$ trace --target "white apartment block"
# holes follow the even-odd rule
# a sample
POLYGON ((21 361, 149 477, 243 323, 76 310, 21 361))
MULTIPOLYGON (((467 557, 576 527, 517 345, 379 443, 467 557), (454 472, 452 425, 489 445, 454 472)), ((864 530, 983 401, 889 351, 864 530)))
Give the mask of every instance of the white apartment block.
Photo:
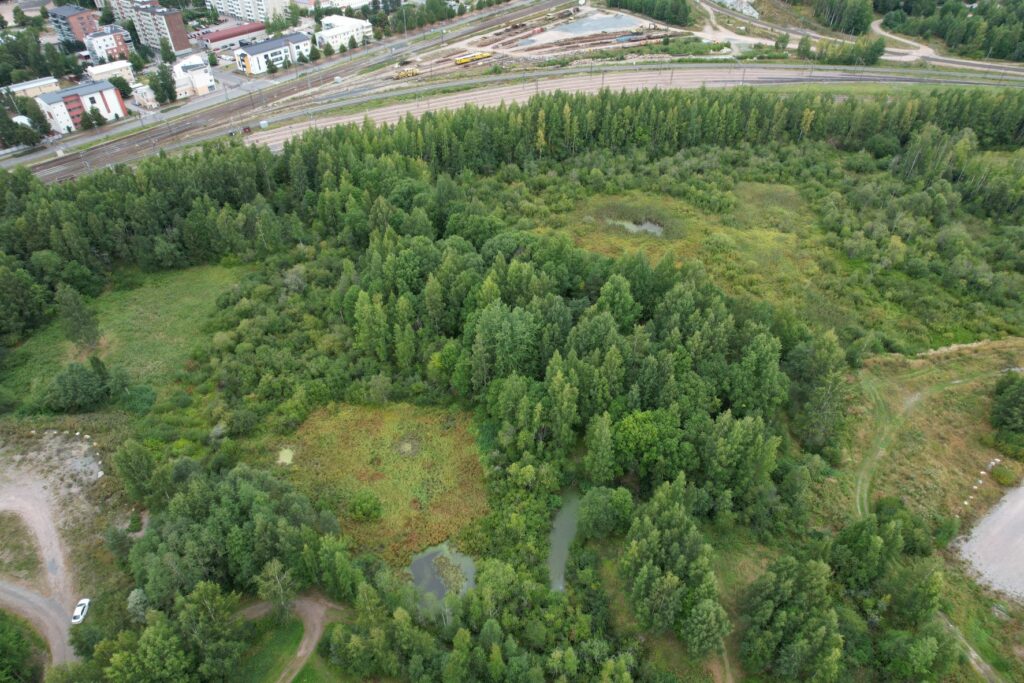
POLYGON ((212 5, 221 14, 226 14, 245 21, 254 22, 265 21, 275 15, 284 16, 287 12, 288 0, 209 0, 208 4, 212 5))
POLYGON ((248 75, 258 75, 266 72, 268 63, 272 63, 278 68, 282 67, 286 59, 293 64, 298 62, 300 54, 308 58, 312 45, 312 41, 309 35, 301 33, 293 33, 235 50, 235 59, 238 70, 243 71, 248 75))
POLYGON ((45 116, 54 130, 60 133, 70 132, 79 127, 82 117, 95 108, 108 121, 124 117, 128 114, 119 92, 109 81, 100 81, 58 91, 41 94, 35 98, 45 116))
POLYGON ((356 45, 362 45, 365 41, 373 38, 373 27, 369 21, 337 15, 329 15, 322 18, 322 30, 315 34, 318 47, 323 48, 328 43, 336 53, 342 45, 347 48, 353 38, 356 45))

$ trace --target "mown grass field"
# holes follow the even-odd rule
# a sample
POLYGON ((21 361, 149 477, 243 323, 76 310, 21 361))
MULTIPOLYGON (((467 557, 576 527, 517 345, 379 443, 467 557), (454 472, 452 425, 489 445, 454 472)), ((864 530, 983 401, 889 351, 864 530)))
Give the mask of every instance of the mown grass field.
POLYGON ((270 617, 265 617, 254 624, 257 631, 256 640, 247 652, 241 657, 241 664, 233 679, 241 683, 274 683, 296 653, 304 631, 302 621, 291 615, 282 625, 275 624, 270 617))
POLYGON ((0 512, 0 574, 15 577, 22 580, 31 580, 38 575, 41 568, 40 551, 29 530, 19 516, 12 512, 0 512))
MULTIPOLYGON (((217 296, 244 275, 245 269, 216 266, 205 266, 171 272, 151 273, 141 277, 122 276, 122 281, 130 279, 134 287, 109 290, 90 303, 97 316, 102 336, 98 355, 110 366, 123 368, 129 372, 133 381, 147 384, 157 389, 171 382, 175 374, 184 364, 197 339, 197 333, 214 309, 217 296)), ((37 332, 8 355, 0 388, 23 399, 41 388, 68 362, 81 359, 72 344, 66 340, 60 322, 54 322, 37 332)))
POLYGON ((404 565, 416 551, 457 535, 466 525, 487 512, 486 494, 471 415, 456 410, 393 404, 379 407, 332 405, 315 413, 295 433, 277 446, 291 448, 295 454, 288 473, 301 491, 337 510, 343 530, 354 538, 358 547, 380 553, 390 561, 404 565), (356 521, 349 512, 348 503, 360 492, 372 493, 381 502, 381 518, 375 521, 356 521))

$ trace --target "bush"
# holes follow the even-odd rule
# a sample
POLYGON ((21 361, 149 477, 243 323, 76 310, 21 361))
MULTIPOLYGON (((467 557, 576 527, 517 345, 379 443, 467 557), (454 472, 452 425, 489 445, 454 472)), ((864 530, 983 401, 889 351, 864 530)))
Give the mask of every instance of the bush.
POLYGON ((999 484, 1002 486, 1012 486, 1017 483, 1018 478, 1015 472, 1011 468, 1004 464, 999 464, 992 469, 991 474, 992 478, 999 484))
POLYGON ((43 404, 46 409, 56 412, 81 412, 97 408, 110 398, 105 377, 98 372, 95 367, 87 367, 79 363, 71 363, 55 376, 44 395, 43 404))
POLYGON ((631 493, 626 489, 621 487, 614 489, 603 487, 597 487, 589 490, 581 500, 578 521, 578 535, 581 541, 613 535, 620 535, 626 532, 633 517, 634 505, 631 493))
POLYGON ((382 515, 382 508, 380 500, 376 495, 369 491, 359 491, 351 499, 348 506, 348 513, 357 521, 374 521, 379 519, 382 515))

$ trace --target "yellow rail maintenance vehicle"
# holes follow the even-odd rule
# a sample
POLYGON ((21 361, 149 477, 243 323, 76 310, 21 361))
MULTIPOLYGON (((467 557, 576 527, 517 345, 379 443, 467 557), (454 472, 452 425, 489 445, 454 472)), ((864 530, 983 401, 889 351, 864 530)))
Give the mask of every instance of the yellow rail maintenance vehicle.
POLYGON ((454 62, 457 65, 463 65, 489 58, 493 55, 488 52, 476 52, 474 53, 470 53, 455 57, 454 62))

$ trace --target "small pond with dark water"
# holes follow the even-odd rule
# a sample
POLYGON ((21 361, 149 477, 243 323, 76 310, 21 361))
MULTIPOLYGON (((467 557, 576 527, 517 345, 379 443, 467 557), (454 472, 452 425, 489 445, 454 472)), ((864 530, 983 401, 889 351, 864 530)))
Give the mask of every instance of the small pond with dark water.
POLYGON ((422 591, 443 599, 447 592, 454 590, 461 594, 475 585, 475 564, 472 558, 453 549, 447 542, 428 548, 414 556, 408 569, 412 575, 414 585, 422 591))
POLYGON ((548 562, 551 590, 564 591, 565 573, 570 547, 576 535, 580 498, 577 493, 569 492, 563 498, 563 503, 555 517, 550 537, 550 546, 548 562))

